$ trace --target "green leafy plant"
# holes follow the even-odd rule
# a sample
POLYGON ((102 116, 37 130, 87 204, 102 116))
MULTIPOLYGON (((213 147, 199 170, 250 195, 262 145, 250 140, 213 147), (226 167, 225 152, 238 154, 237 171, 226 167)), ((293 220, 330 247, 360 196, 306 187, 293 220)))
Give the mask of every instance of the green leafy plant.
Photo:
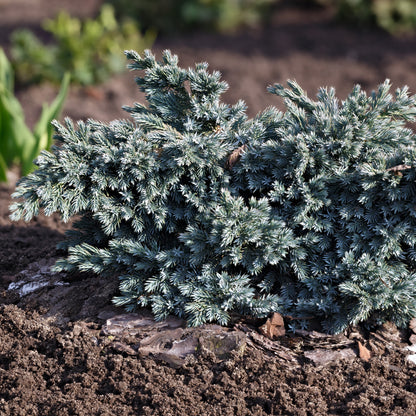
POLYGON ((19 199, 13 206, 12 218, 29 220, 43 209, 47 215, 59 212, 65 221, 74 216, 80 216, 60 247, 68 250, 68 257, 57 262, 55 270, 79 270, 120 277, 120 295, 114 301, 130 310, 149 305, 159 320, 172 313, 186 318, 191 326, 213 321, 226 324, 234 313, 264 316, 273 311, 295 316, 303 326, 307 317, 318 317, 327 331, 338 332, 358 322, 378 323, 389 319, 403 327, 416 313, 416 159, 415 134, 405 124, 416 117, 416 97, 408 94, 407 88, 398 89, 392 97, 388 80, 369 96, 357 86, 343 102, 338 102, 333 89, 320 89, 315 102, 293 81, 287 89, 277 84, 269 88, 270 92, 284 98, 287 110, 283 113, 272 107, 248 120, 242 101, 232 107, 220 102, 220 95, 228 88, 218 72, 209 73, 205 63, 186 70, 179 67, 177 57, 165 52, 160 63, 149 51, 142 56, 130 50, 127 54, 132 69, 145 71, 136 81, 147 97, 148 107, 140 104, 124 108, 133 116, 133 121, 117 120, 107 125, 94 121, 56 124, 58 145, 51 153, 43 152, 37 160, 38 169, 21 180, 13 196, 19 199))
POLYGON ((65 75, 62 83, 60 91, 51 105, 44 104, 41 115, 32 132, 26 124, 22 108, 14 93, 14 74, 11 65, 2 49, 0 49, 0 181, 7 181, 6 173, 8 168, 13 164, 17 164, 21 166, 21 172, 24 176, 34 169, 33 161, 41 150, 51 148, 53 128, 51 124, 52 120, 58 117, 66 97, 70 79, 69 74, 65 75))
POLYGON ((338 11, 338 15, 340 19, 355 23, 366 24, 374 24, 393 34, 399 33, 414 32, 416 28, 416 0, 336 0, 338 11))
POLYGON ((138 21, 147 27, 155 28, 161 32, 175 32, 198 28, 211 29, 221 31, 230 31, 242 26, 254 26, 258 24, 267 16, 267 12, 272 4, 276 2, 275 0, 163 0, 156 1, 150 0, 135 2, 127 0, 109 0, 114 6, 118 15, 123 16, 136 16, 138 21))
POLYGON ((45 80, 59 83, 65 72, 70 72, 72 82, 84 85, 98 84, 104 81, 112 75, 125 69, 124 58, 120 50, 133 47, 141 50, 152 45, 156 35, 150 30, 142 35, 136 23, 131 20, 125 20, 121 25, 115 20, 113 8, 107 4, 102 7, 100 14, 96 20, 89 19, 84 22, 77 18, 71 17, 67 12, 63 11, 53 20, 46 20, 43 25, 45 30, 51 33, 55 41, 53 45, 45 45, 29 30, 17 30, 12 35, 12 59, 17 78, 22 83, 40 82, 45 80))

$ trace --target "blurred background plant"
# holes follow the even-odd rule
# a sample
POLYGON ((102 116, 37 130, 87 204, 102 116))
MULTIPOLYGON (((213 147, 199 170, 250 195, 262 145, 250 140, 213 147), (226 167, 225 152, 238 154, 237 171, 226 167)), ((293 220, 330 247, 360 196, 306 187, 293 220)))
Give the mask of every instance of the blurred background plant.
POLYGON ((416 31, 416 0, 333 0, 337 6, 337 14, 339 19, 347 22, 366 26, 371 25, 375 25, 393 34, 397 34, 410 33, 416 31))
POLYGON ((113 6, 104 3, 96 20, 90 19, 83 21, 75 17, 71 17, 67 12, 63 11, 54 19, 45 20, 43 28, 52 34, 55 42, 51 45, 43 44, 35 34, 28 29, 16 30, 12 35, 12 45, 11 50, 12 60, 18 82, 23 84, 36 83, 47 81, 55 83, 60 83, 65 72, 69 72, 73 83, 84 85, 92 85, 101 83, 113 75, 125 70, 125 58, 122 51, 133 47, 142 50, 151 47, 155 39, 155 33, 148 29, 144 35, 140 32, 138 24, 131 19, 123 19, 122 23, 118 23, 115 17, 113 6))
POLYGON ((130 49, 141 51, 152 46, 156 37, 156 33, 168 34, 200 29, 229 32, 242 28, 259 26, 266 24, 273 9, 278 11, 289 4, 293 7, 331 7, 338 20, 361 26, 377 26, 393 34, 412 33, 416 28, 416 0, 294 0, 290 2, 278 0, 144 0, 135 2, 128 0, 107 0, 103 2, 98 18, 84 21, 63 11, 54 19, 44 20, 43 27, 53 38, 53 42, 45 44, 34 33, 27 29, 16 30, 11 37, 11 57, 18 84, 38 83, 47 80, 59 84, 64 73, 70 71, 73 83, 84 85, 99 84, 125 69, 123 50, 130 49))
POLYGON ((7 182, 7 172, 10 167, 15 164, 20 166, 22 175, 26 175, 31 172, 34 168, 33 160, 38 156, 41 150, 49 149, 52 143, 53 128, 51 124, 52 120, 58 117, 66 97, 70 80, 70 74, 64 74, 60 91, 54 101, 50 105, 44 104, 40 117, 32 132, 26 124, 23 111, 21 106, 14 94, 14 75, 12 67, 3 50, 0 47, 0 182, 7 182))
POLYGON ((151 0, 134 1, 126 0, 108 0, 115 8, 117 17, 134 16, 145 27, 155 28, 158 32, 165 33, 179 32, 199 28, 215 30, 223 32, 231 31, 243 26, 254 26, 260 24, 268 15, 269 8, 280 0, 161 0, 157 1, 151 0))
MULTIPOLYGON (((133 2, 129 0, 107 0, 114 6, 117 17, 135 17, 143 27, 151 27, 162 33, 180 32, 200 28, 228 32, 241 27, 252 27, 263 23, 267 20, 271 8, 285 1, 277 0, 154 0, 143 0, 139 2, 133 2)), ((368 26, 377 26, 393 34, 398 34, 414 32, 416 28, 416 0, 292 0, 296 7, 311 7, 315 6, 330 7, 334 9, 339 20, 355 25, 368 26)))

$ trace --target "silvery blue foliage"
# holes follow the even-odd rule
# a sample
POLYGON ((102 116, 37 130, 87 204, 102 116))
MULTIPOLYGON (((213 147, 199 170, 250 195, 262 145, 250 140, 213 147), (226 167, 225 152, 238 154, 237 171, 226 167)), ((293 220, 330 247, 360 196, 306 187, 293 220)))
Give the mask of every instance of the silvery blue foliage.
POLYGON ((145 73, 135 81, 146 94, 148 105, 137 104, 124 108, 132 115, 132 121, 118 120, 106 125, 95 121, 55 123, 58 145, 37 159, 37 170, 20 181, 14 196, 20 200, 13 205, 13 218, 29 220, 43 209, 47 215, 59 211, 64 221, 79 216, 61 247, 68 250, 68 256, 56 263, 56 270, 76 270, 120 276, 120 294, 114 301, 130 310, 149 305, 158 320, 172 313, 186 318, 191 326, 213 321, 227 325, 233 313, 262 317, 274 311, 300 318, 317 317, 328 332, 340 332, 350 324, 391 320, 403 327, 416 313, 416 158, 415 135, 407 125, 416 115, 416 98, 408 94, 407 88, 398 89, 392 97, 388 80, 369 96, 356 86, 344 102, 338 102, 333 89, 319 89, 316 101, 311 100, 294 81, 288 81, 288 89, 278 85, 268 88, 270 92, 284 98, 287 111, 268 108, 252 119, 246 118, 244 102, 231 106, 220 102, 220 95, 228 88, 218 72, 209 73, 205 63, 186 70, 179 67, 177 57, 165 51, 161 63, 148 51, 142 56, 129 50, 130 68, 145 73))

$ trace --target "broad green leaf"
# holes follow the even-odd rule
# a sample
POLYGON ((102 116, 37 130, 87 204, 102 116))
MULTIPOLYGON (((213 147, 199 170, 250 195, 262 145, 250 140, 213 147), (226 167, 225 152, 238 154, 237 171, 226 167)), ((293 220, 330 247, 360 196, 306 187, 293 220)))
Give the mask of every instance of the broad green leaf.
POLYGON ((52 120, 58 118, 67 95, 70 82, 70 74, 66 73, 63 79, 60 90, 54 101, 50 105, 44 104, 41 115, 34 129, 34 135, 36 142, 36 146, 33 150, 32 159, 27 163, 31 164, 33 160, 43 149, 47 149, 51 146, 52 142, 53 129, 51 123, 52 120))
POLYGON ((7 182, 7 165, 0 152, 0 182, 7 182))
POLYGON ((36 142, 32 133, 25 123, 23 111, 18 100, 7 89, 0 93, 0 103, 2 122, 0 152, 8 165, 16 161, 20 161, 30 157, 31 154, 36 142))
POLYGON ((13 72, 12 67, 5 54, 2 48, 0 48, 0 85, 2 85, 7 90, 12 92, 14 87, 14 76, 13 72))
POLYGON ((33 161, 42 150, 50 147, 52 140, 52 128, 51 121, 59 116, 61 110, 68 91, 70 79, 69 74, 65 74, 59 93, 51 105, 44 105, 40 118, 35 127, 33 134, 26 124, 23 110, 13 91, 13 84, 14 74, 11 66, 6 56, 0 47, 0 163, 0 181, 7 181, 6 177, 7 167, 14 163, 20 164, 23 176, 27 174, 34 168, 33 161))

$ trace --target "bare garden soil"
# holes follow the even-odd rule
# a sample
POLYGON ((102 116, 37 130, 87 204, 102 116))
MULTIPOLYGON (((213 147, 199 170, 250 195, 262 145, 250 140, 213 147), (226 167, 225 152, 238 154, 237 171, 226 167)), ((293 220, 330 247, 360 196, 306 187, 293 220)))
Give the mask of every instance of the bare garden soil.
MULTIPOLYGON (((147 310, 130 316, 110 303, 117 291, 117 275, 110 279, 89 275, 59 275, 51 272, 50 267, 61 254, 55 247, 70 224, 62 224, 57 217, 40 217, 28 224, 10 222, 8 209, 14 184, 12 179, 10 185, 0 185, 0 415, 283 415, 416 415, 416 365, 410 362, 405 348, 414 341, 411 328, 399 330, 390 324, 371 329, 353 328, 337 337, 325 336, 318 331, 300 332, 272 339, 258 330, 264 321, 235 320, 229 329, 210 324, 198 329, 187 328, 179 319, 173 318, 161 323, 155 323, 147 310)), ((416 37, 394 38, 376 30, 352 28, 335 23, 331 10, 287 8, 273 14, 265 27, 225 35, 198 33, 159 38, 153 49, 158 54, 167 47, 179 55, 182 66, 190 66, 199 61, 207 61, 212 69, 219 69, 231 87, 223 99, 231 104, 241 98, 246 101, 250 116, 270 105, 283 105, 264 91, 267 85, 294 77, 312 97, 320 86, 335 86, 342 100, 357 82, 369 91, 389 77, 395 88, 407 84, 416 93, 416 37)), ((132 74, 126 73, 92 89, 72 88, 62 115, 77 119, 93 118, 104 121, 125 117, 120 106, 145 99, 135 88, 132 74)), ((63 6, 77 16, 94 16, 100 5, 100 0, 0 0, 0 45, 8 49, 10 31, 26 25, 41 34, 40 20, 53 16, 63 6)), ((42 102, 52 100, 56 87, 43 85, 17 90, 29 124, 33 125, 39 115, 42 102)))

